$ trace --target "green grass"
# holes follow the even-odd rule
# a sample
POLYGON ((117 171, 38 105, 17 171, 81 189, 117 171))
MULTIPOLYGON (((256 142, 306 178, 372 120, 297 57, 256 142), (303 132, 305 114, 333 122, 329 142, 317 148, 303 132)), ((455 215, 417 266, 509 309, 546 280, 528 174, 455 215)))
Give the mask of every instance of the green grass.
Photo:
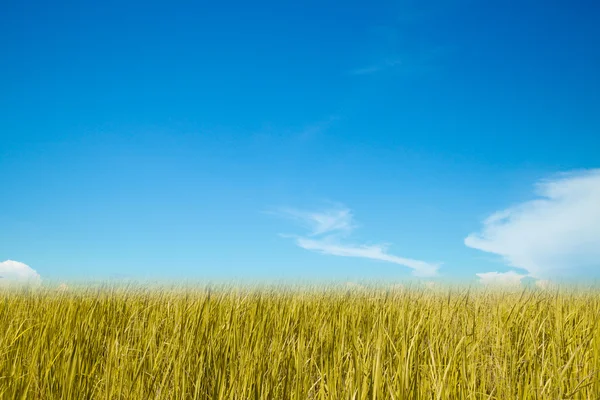
POLYGON ((45 288, 33 291, 0 291, 0 398, 8 399, 423 399, 600 399, 600 292, 526 290, 518 292, 451 290, 322 289, 240 288, 203 289, 92 288, 62 291, 45 288))

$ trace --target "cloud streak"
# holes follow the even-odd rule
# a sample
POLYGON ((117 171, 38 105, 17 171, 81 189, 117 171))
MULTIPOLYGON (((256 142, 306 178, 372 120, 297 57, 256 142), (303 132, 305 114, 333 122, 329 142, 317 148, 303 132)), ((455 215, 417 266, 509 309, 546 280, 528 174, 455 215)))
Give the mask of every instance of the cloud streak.
POLYGON ((336 115, 331 115, 325 119, 312 124, 305 127, 296 135, 297 140, 302 141, 307 141, 312 139, 322 134, 328 130, 334 123, 340 119, 340 116, 336 115))
POLYGON ((415 276, 435 276, 440 265, 394 255, 388 253, 386 244, 369 245, 348 243, 347 238, 357 226, 354 221, 351 210, 342 206, 338 206, 322 211, 304 211, 288 208, 281 209, 275 214, 295 221, 306 228, 308 232, 303 236, 293 235, 281 235, 285 237, 293 238, 298 246, 304 249, 322 254, 344 257, 362 258, 393 263, 412 269, 415 276))
POLYGON ((537 198, 494 213, 484 220, 482 230, 467 237, 463 243, 469 247, 502 256, 508 265, 526 270, 531 277, 542 279, 565 277, 581 272, 600 271, 600 169, 588 170, 561 174, 552 179, 547 179, 537 183, 536 188, 537 198))
POLYGON ((302 225, 309 230, 308 236, 316 236, 329 233, 344 234, 348 234, 357 227, 353 222, 353 215, 349 209, 340 207, 317 212, 311 211, 304 211, 291 208, 280 208, 276 214, 294 220, 302 225))
POLYGON ((383 71, 389 69, 399 67, 403 63, 398 59, 391 59, 380 63, 371 65, 364 67, 355 69, 350 71, 350 75, 368 75, 383 71))

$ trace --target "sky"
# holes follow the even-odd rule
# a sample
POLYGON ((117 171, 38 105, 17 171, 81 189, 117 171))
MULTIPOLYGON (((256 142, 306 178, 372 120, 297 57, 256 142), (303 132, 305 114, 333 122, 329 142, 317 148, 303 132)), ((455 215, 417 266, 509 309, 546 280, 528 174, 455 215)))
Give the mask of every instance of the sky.
POLYGON ((183 1, 56 2, 7 0, 0 7, 0 281, 135 278, 233 280, 397 280, 414 279, 518 283, 526 277, 538 281, 600 279, 600 4, 591 1, 465 0, 189 2, 183 1))

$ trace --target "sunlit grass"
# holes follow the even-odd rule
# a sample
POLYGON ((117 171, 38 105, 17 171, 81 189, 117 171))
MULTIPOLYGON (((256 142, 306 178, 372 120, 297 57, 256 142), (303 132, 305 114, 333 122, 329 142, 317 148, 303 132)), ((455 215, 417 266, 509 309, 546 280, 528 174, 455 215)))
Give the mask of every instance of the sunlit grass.
POLYGON ((93 288, 64 289, 8 290, 0 291, 0 396, 4 399, 508 399, 600 399, 600 291, 521 290, 516 291, 359 288, 185 288, 93 288))

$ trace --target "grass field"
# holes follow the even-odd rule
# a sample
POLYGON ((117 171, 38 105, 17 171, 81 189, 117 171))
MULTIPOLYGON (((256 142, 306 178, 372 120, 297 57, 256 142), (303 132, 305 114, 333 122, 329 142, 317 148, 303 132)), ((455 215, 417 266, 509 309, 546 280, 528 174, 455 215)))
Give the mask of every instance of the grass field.
POLYGON ((192 289, 92 288, 61 291, 54 289, 0 291, 0 398, 5 399, 437 399, 600 399, 600 292, 525 289, 521 291, 396 289, 292 288, 201 288, 192 289))

